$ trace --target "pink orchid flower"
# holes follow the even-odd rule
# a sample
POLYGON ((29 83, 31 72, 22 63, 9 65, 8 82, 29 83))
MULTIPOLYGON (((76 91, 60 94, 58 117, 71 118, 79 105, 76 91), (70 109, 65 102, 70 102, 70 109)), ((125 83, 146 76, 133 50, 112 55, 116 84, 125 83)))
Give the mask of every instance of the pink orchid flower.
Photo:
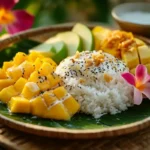
POLYGON ((0 30, 1 32, 3 27, 4 28, 11 34, 13 34, 27 29, 31 28, 33 23, 34 17, 30 14, 28 13, 24 10, 15 10, 13 11, 12 9, 14 6, 19 0, 0 0, 0 30))
POLYGON ((130 85, 134 86, 134 104, 139 105, 140 105, 142 101, 144 96, 145 96, 150 99, 150 76, 147 72, 147 68, 143 65, 139 64, 136 68, 135 72, 135 76, 129 73, 130 72, 124 73, 123 72, 122 76, 130 85))

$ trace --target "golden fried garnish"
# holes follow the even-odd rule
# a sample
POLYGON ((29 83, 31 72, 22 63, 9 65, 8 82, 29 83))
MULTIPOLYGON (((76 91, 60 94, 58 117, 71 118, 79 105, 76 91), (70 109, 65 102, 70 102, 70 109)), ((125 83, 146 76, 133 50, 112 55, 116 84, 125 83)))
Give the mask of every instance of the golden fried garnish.
POLYGON ((93 65, 93 63, 92 59, 87 59, 85 60, 86 62, 86 68, 87 68, 93 65))
POLYGON ((109 83, 113 78, 111 77, 113 76, 108 75, 110 74, 104 73, 104 80, 109 83))
POLYGON ((80 55, 79 51, 77 51, 74 57, 76 59, 80 57, 80 55))
POLYGON ((98 54, 92 54, 92 57, 95 64, 95 66, 100 66, 98 65, 104 61, 104 55, 102 51, 100 50, 98 54))

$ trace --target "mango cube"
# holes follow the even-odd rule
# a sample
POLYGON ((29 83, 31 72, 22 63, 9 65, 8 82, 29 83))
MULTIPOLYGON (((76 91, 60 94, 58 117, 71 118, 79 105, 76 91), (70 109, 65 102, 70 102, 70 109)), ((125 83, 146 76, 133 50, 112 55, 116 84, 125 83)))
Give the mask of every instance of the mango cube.
POLYGON ((14 64, 18 66, 19 65, 27 59, 27 55, 26 54, 22 52, 18 52, 13 59, 14 64))
POLYGON ((27 83, 27 79, 21 77, 21 78, 18 79, 14 85, 15 89, 20 93, 21 93, 26 83, 27 83))
POLYGON ((57 98, 53 93, 52 91, 47 91, 43 93, 43 97, 48 108, 51 104, 53 104, 57 99, 57 98))
POLYGON ((11 97, 19 95, 18 94, 18 90, 17 92, 13 85, 12 85, 8 87, 7 87, 0 91, 0 100, 5 103, 9 103, 8 102, 11 98, 11 97))
POLYGON ((127 65, 129 68, 130 69, 135 68, 139 63, 139 58, 137 50, 135 50, 131 51, 121 52, 121 55, 123 60, 127 65))
POLYGON ((60 87, 59 87, 53 90, 53 92, 56 96, 59 100, 60 99, 64 97, 67 93, 66 89, 62 86, 60 87))
POLYGON ((57 64, 50 58, 43 58, 42 60, 45 62, 47 62, 54 67, 54 70, 56 68, 57 64))
POLYGON ((16 82, 12 79, 0 79, 0 91, 4 88, 14 84, 16 82))
POLYGON ((141 64, 146 64, 150 63, 150 47, 149 49, 147 45, 142 45, 144 46, 139 46, 138 49, 139 56, 140 58, 141 64))
POLYGON ((28 99, 18 96, 16 97, 12 97, 8 104, 8 106, 9 110, 13 113, 30 113, 30 101, 28 99))
POLYGON ((71 96, 70 97, 64 100, 63 103, 65 107, 66 107, 68 111, 71 116, 75 114, 77 111, 78 113, 78 111, 80 107, 79 103, 71 96))
POLYGON ((39 71, 41 75, 47 75, 53 72, 54 70, 52 65, 51 65, 47 62, 43 62, 43 63, 40 68, 39 71))
POLYGON ((22 68, 23 71, 22 76, 23 77, 27 79, 29 78, 30 74, 34 71, 34 67, 32 63, 27 61, 25 61, 18 67, 22 68))
POLYGON ((14 65, 13 61, 8 61, 10 62, 4 62, 3 65, 2 69, 5 71, 8 71, 6 70, 14 65))
POLYGON ((42 66, 43 62, 40 58, 37 58, 33 64, 35 70, 37 70, 42 66))
POLYGON ((41 59, 45 57, 39 53, 38 53, 34 51, 32 51, 28 56, 28 61, 35 62, 36 59, 39 58, 41 59))
POLYGON ((7 68, 7 73, 9 77, 10 77, 16 81, 17 80, 21 77, 22 77, 23 73, 23 71, 21 67, 12 67, 8 69, 7 68))
POLYGON ((6 79, 7 77, 6 72, 2 69, 0 67, 0 79, 6 79))
POLYGON ((59 120, 69 120, 70 118, 70 116, 68 112, 64 106, 61 102, 58 102, 58 103, 52 106, 45 112, 44 116, 45 118, 49 118, 59 120))
POLYGON ((43 117, 47 109, 47 107, 44 101, 41 96, 39 96, 35 98, 31 100, 30 99, 31 107, 31 113, 34 115, 41 117, 43 117))
POLYGON ((33 98, 35 96, 39 95, 40 91, 40 89, 36 83, 32 82, 27 82, 24 87, 21 94, 26 98, 29 99, 33 98))

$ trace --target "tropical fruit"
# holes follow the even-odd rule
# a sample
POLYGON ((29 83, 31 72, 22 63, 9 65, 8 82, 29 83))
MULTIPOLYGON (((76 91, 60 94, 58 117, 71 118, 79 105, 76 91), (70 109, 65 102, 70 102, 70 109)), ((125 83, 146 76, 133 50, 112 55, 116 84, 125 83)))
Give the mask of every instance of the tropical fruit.
POLYGON ((150 63, 150 49, 143 41, 139 39, 134 37, 132 33, 128 32, 121 31, 117 30, 112 31, 108 29, 98 26, 92 30, 95 40, 95 49, 98 50, 100 49, 115 56, 116 57, 123 60, 126 63, 130 70, 130 72, 134 74, 136 66, 141 63, 142 64, 143 64, 147 67, 149 74, 150 72, 150 67, 149 69, 150 63))
POLYGON ((0 68, 0 100, 4 103, 8 104, 8 107, 11 113, 30 113, 39 117, 54 119, 64 120, 68 120, 78 111, 80 106, 74 98, 67 92, 63 86, 61 86, 62 82, 61 80, 54 72, 57 65, 51 58, 45 57, 39 53, 34 51, 27 55, 21 52, 18 52, 11 62, 4 62, 3 68, 0 68))

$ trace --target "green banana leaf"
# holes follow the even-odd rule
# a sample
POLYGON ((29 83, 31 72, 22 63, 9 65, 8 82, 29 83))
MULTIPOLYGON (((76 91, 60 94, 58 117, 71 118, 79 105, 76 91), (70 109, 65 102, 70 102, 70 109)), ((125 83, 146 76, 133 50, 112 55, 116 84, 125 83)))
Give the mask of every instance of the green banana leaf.
MULTIPOLYGON (((1 114, 7 117, 21 122, 34 124, 42 126, 52 127, 59 128, 80 129, 91 129, 106 128, 112 126, 119 126, 124 125, 138 121, 140 121, 150 116, 150 100, 146 99, 144 99, 141 105, 137 106, 130 107, 128 110, 122 112, 115 115, 111 115, 109 114, 105 115, 98 119, 96 119, 90 115, 79 113, 73 116, 70 121, 60 121, 48 119, 45 119, 30 115, 24 114, 13 114, 9 112, 6 105, 0 102, 0 114, 1 114)), ((16 52, 21 51, 27 53, 28 53, 28 49, 30 49, 40 43, 28 40, 25 40, 12 46, 8 48, 4 51, 0 52, 0 65, 2 65, 3 61, 10 60, 12 59, 16 52)))

